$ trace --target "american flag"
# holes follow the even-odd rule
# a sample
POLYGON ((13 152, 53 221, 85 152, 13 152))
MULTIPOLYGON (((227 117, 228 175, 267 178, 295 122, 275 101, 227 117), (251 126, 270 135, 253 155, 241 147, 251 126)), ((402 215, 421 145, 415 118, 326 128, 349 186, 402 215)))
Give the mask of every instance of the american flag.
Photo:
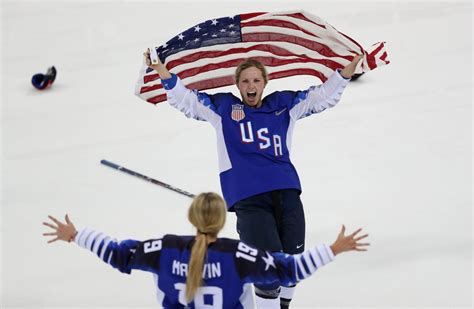
MULTIPOLYGON (((370 71, 381 65, 389 63, 383 42, 373 44, 370 50, 366 50, 352 38, 340 32, 323 20, 304 11, 293 11, 274 13, 250 13, 208 20, 186 30, 162 45, 156 48, 159 57, 169 71, 178 75, 186 86, 191 89, 205 90, 234 84, 234 73, 237 66, 247 58, 252 58, 260 61, 266 66, 270 79, 274 79, 297 75, 313 75, 323 83, 334 70, 345 67, 356 54, 364 54, 364 58, 355 73, 360 73, 370 71)), ((156 72, 145 65, 141 69, 134 93, 145 101, 155 104, 166 100, 166 95, 156 72)))

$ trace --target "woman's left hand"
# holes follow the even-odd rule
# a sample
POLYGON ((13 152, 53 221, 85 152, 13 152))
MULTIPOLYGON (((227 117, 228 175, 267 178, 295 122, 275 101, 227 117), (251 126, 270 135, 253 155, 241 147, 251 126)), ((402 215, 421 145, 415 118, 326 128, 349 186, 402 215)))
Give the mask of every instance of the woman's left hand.
POLYGON ((347 79, 351 78, 355 71, 357 65, 363 57, 363 55, 355 55, 353 59, 350 64, 349 64, 341 70, 340 74, 345 78, 347 79))

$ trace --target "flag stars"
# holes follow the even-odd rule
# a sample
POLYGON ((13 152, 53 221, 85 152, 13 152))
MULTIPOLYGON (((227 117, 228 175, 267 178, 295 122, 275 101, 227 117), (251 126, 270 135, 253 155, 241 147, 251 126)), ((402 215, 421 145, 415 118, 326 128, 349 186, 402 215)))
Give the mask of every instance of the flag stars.
POLYGON ((178 39, 180 40, 184 40, 184 36, 182 33, 178 35, 178 39))
POLYGON ((235 31, 231 31, 230 34, 230 35, 234 35, 236 32, 235 31))
POLYGON ((221 29, 221 30, 219 31, 223 33, 227 31, 225 29, 221 29))
POLYGON ((201 40, 199 38, 195 38, 194 41, 195 42, 199 42, 201 40))
POLYGON ((232 28, 236 25, 233 24, 228 25, 229 28, 232 28))
POLYGON ((212 25, 217 25, 218 23, 219 22, 215 19, 214 18, 211 22, 212 25))
POLYGON ((217 37, 217 34, 213 34, 210 36, 214 37, 217 37))
POLYGON ((194 27, 194 31, 197 32, 199 32, 201 29, 199 25, 198 25, 194 27))

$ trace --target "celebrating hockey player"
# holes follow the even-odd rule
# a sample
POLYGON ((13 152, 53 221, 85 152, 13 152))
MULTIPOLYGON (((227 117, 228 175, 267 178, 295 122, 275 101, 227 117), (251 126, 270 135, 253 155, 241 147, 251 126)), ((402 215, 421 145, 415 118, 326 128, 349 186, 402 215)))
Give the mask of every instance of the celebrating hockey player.
MULTIPOLYGON (((336 70, 321 86, 315 86, 303 91, 285 91, 275 92, 263 97, 264 89, 268 81, 268 75, 263 64, 253 59, 248 59, 239 65, 235 73, 235 82, 242 98, 237 97, 230 93, 220 93, 212 95, 186 88, 177 75, 171 74, 159 59, 154 56, 154 64, 150 59, 150 50, 144 53, 145 63, 157 72, 166 91, 168 103, 182 112, 188 117, 209 122, 216 130, 221 187, 226 202, 230 211, 235 211, 237 218, 237 230, 241 240, 260 249, 276 252, 282 251, 289 254, 296 254, 304 251, 305 235, 305 222, 303 206, 300 199, 301 187, 297 172, 290 159, 290 151, 293 129, 297 120, 323 111, 336 105, 362 57, 361 55, 354 56, 352 62, 341 70, 336 70)), ((281 308, 288 308, 294 293, 294 286, 281 287, 276 283, 255 284, 257 303, 263 307, 281 302, 281 308)))
POLYGON ((255 308, 255 302, 252 283, 265 284, 293 285, 315 273, 317 269, 334 260, 335 256, 345 251, 365 251, 369 244, 360 242, 369 235, 359 235, 361 228, 346 236, 344 225, 335 242, 329 246, 324 244, 312 247, 301 254, 291 255, 283 253, 259 250, 241 241, 225 238, 217 238, 218 234, 225 224, 226 214, 226 206, 224 200, 216 193, 200 193, 193 201, 188 211, 188 219, 197 230, 196 236, 186 236, 166 235, 160 238, 143 241, 131 240, 117 241, 103 233, 88 229, 77 229, 66 214, 64 223, 49 215, 51 222, 42 223, 54 231, 42 234, 48 237, 54 236, 49 243, 59 240, 73 242, 79 246, 91 251, 106 263, 124 273, 130 273, 134 268, 153 273, 156 280, 158 300, 163 308, 255 308))

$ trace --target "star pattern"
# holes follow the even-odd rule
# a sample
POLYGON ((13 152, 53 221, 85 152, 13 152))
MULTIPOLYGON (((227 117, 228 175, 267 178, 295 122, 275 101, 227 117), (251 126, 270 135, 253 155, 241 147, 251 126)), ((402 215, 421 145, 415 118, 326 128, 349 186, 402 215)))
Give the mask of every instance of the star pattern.
POLYGON ((186 50, 192 50, 207 46, 212 46, 220 44, 227 44, 236 43, 241 41, 241 36, 240 15, 232 16, 209 20, 194 26, 174 37, 164 44, 157 48, 158 55, 162 62, 165 62, 166 58, 176 53, 186 50))
POLYGON ((266 272, 270 267, 272 267, 276 269, 276 266, 274 262, 274 258, 267 250, 266 255, 267 253, 267 257, 262 257, 262 258, 266 264, 265 269, 266 272))

